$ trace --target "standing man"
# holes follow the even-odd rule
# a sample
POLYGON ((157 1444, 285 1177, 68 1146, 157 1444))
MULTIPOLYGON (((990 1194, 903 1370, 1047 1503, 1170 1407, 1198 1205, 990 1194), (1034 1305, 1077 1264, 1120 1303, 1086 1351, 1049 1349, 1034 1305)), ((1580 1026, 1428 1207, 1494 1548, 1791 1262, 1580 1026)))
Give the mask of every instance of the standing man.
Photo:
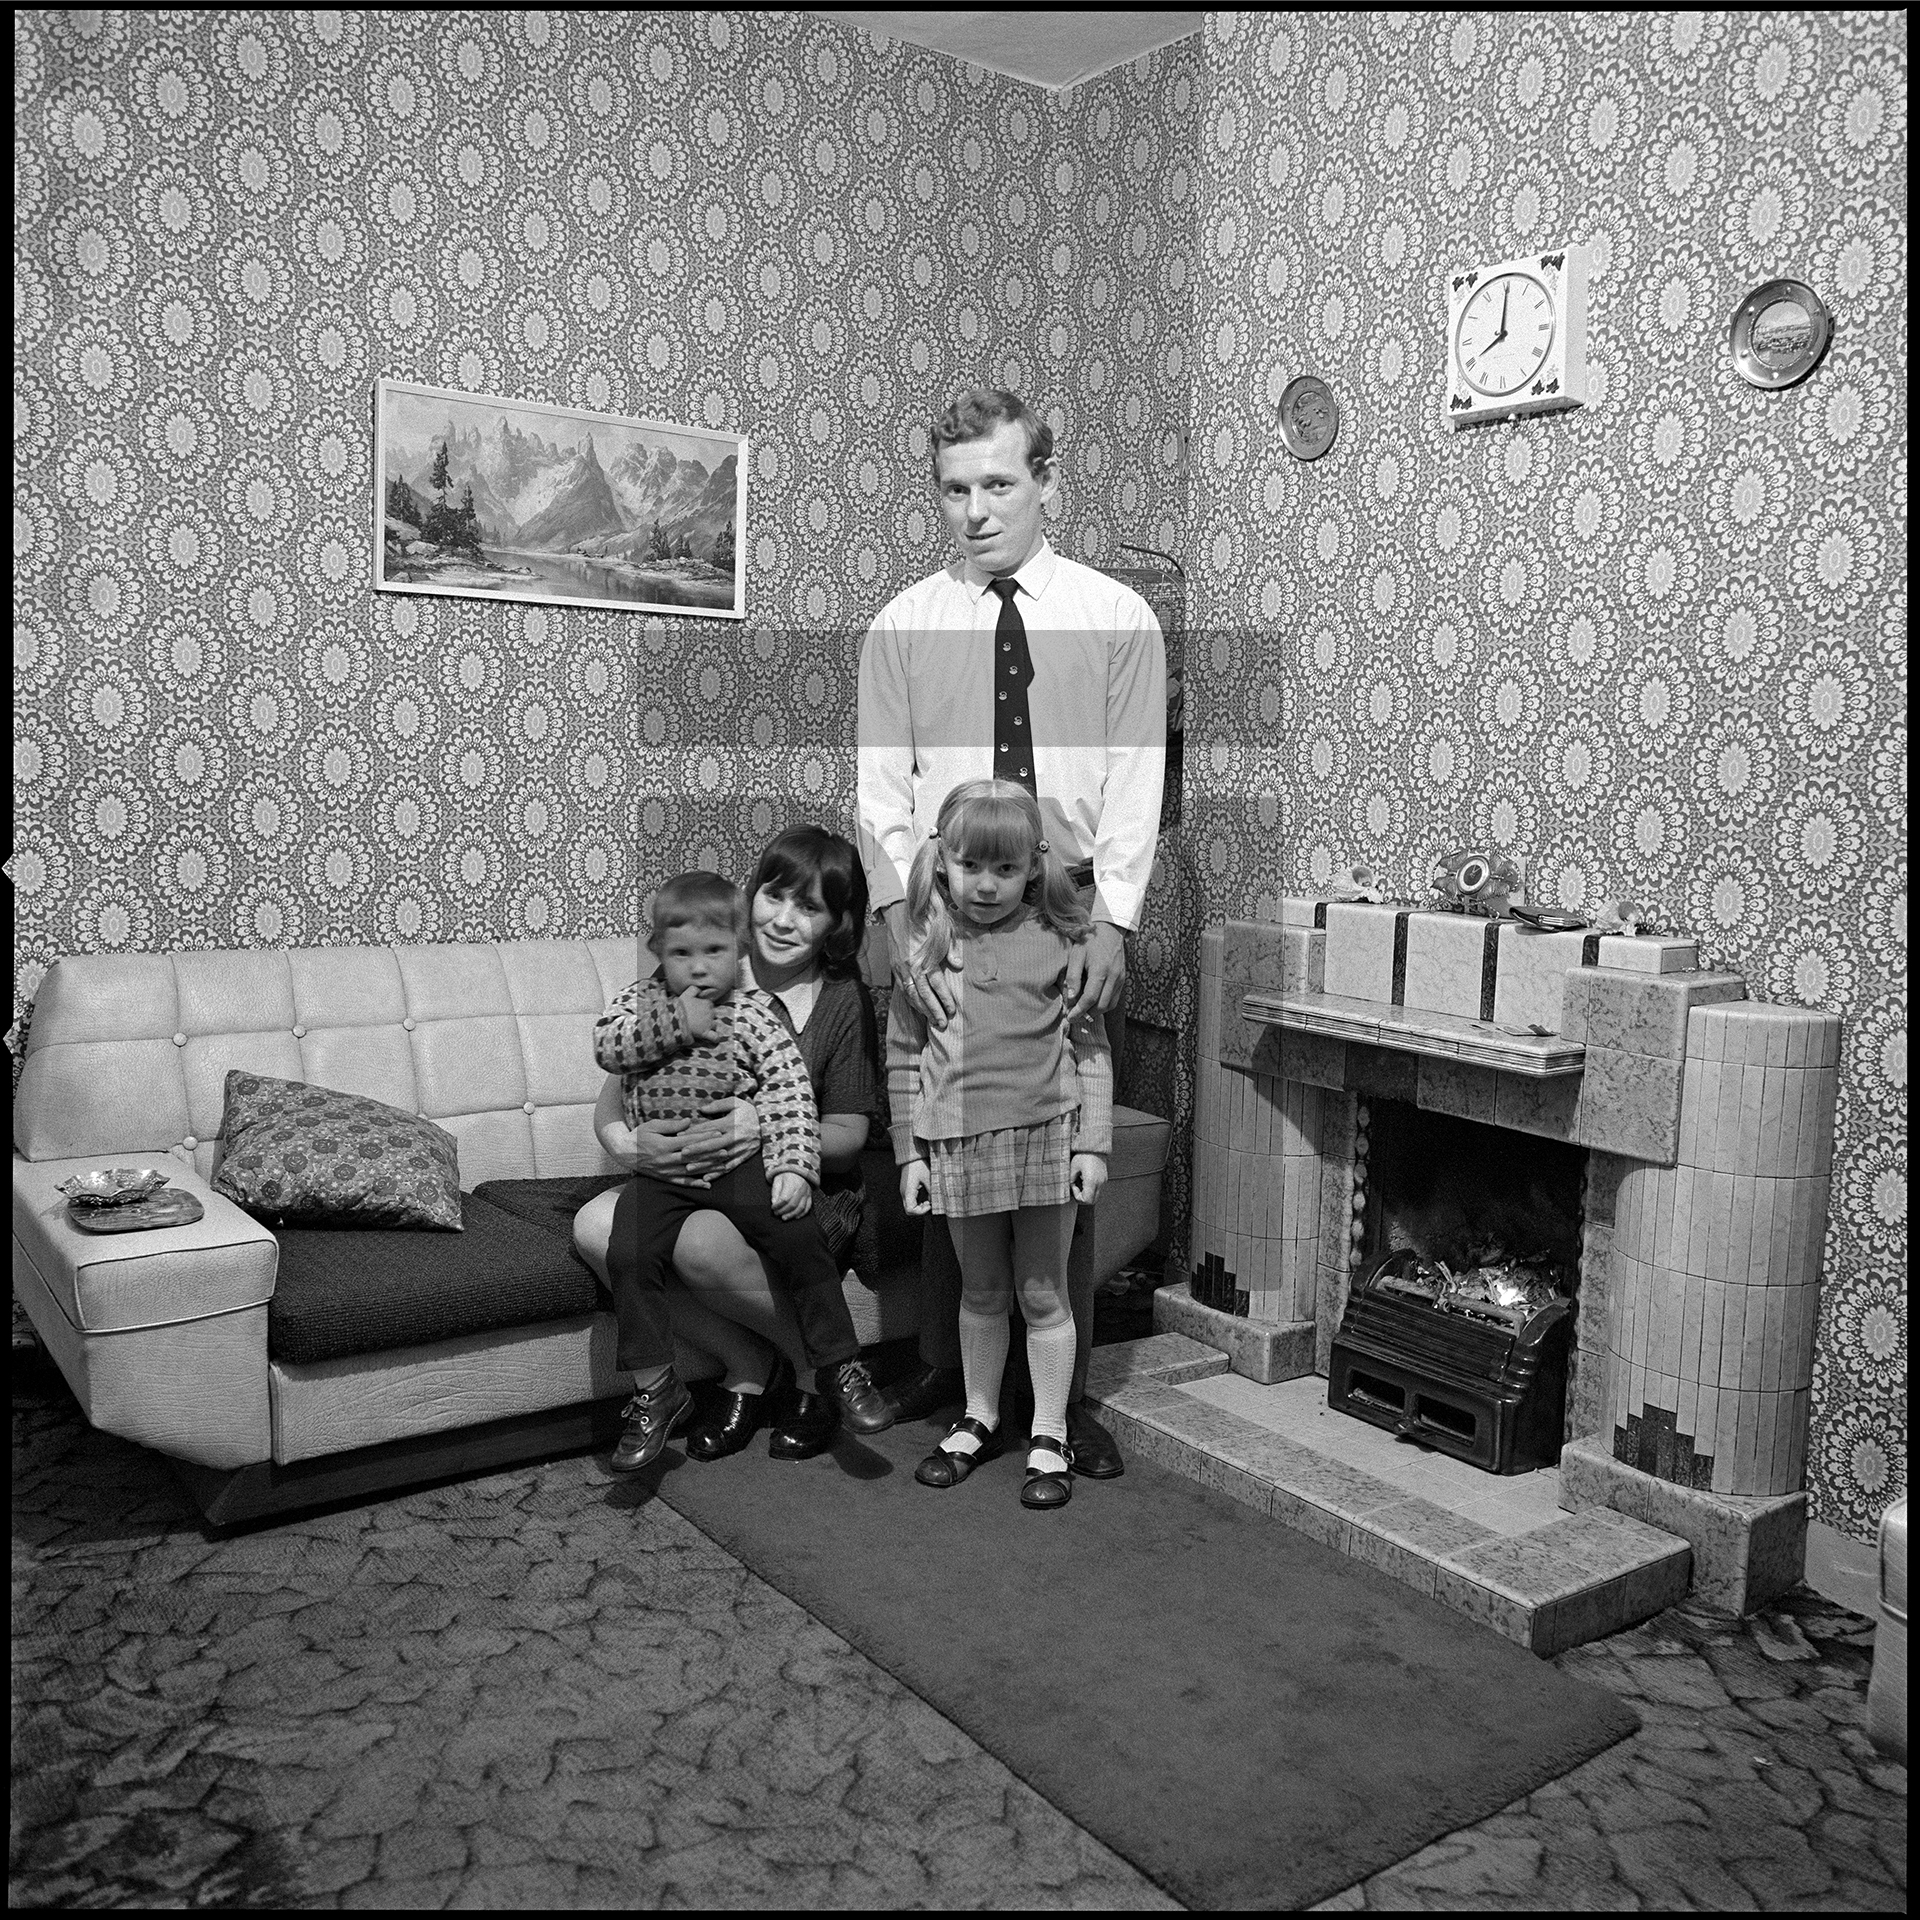
MULTIPOLYGON (((878 614, 861 651, 858 701, 858 830, 874 910, 888 925, 896 986, 938 1027, 955 1006, 954 987, 943 977, 910 973, 905 878, 951 787, 988 774, 1026 784, 1038 797, 1048 838, 1089 896, 1093 934, 1073 958, 1066 986, 1072 1016, 1095 1007, 1107 1011, 1117 1070, 1123 1039, 1117 1007, 1125 982, 1124 934, 1137 926, 1155 849, 1165 763, 1164 640, 1150 606, 1127 586, 1055 552, 1044 535, 1044 510, 1058 489, 1052 431, 1014 393, 976 386, 949 405, 932 426, 932 460, 940 504, 959 558, 901 593, 878 614)), ((924 1368, 888 1394, 899 1419, 924 1417, 962 1396, 957 1320, 961 1277, 943 1218, 928 1222, 923 1253, 920 1353, 924 1368)), ((1124 1471, 1118 1448, 1084 1403, 1094 1314, 1090 1272, 1070 1297, 1077 1337, 1067 1434, 1077 1472, 1106 1479, 1124 1471)))

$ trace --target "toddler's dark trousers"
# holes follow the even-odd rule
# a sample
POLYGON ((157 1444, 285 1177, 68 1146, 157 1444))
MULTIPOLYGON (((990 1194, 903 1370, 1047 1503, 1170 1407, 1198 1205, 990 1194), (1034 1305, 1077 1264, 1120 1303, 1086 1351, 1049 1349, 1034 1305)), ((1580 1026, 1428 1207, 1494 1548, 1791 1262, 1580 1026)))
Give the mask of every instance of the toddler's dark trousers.
POLYGON ((616 1365, 623 1370, 649 1370, 673 1362, 673 1345, 666 1276, 682 1226, 696 1212, 711 1210, 723 1214, 771 1267, 775 1286, 792 1300, 808 1365, 833 1367, 858 1355, 859 1345, 837 1269, 813 1211, 789 1222, 775 1216, 763 1161, 756 1155, 703 1188, 685 1188, 636 1172, 621 1189, 615 1210, 607 1258, 618 1330, 616 1365))

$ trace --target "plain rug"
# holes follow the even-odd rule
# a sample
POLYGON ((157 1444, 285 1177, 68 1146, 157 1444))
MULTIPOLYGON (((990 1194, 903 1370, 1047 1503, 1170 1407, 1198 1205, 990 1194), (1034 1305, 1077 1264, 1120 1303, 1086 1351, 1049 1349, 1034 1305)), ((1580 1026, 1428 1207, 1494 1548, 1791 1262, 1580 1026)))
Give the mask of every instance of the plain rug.
POLYGON ((1637 1730, 1629 1707, 1386 1577, 1202 1486, 1136 1459, 1116 1482, 1078 1482, 1070 1506, 1050 1514, 1020 1508, 1024 1454, 1003 1454, 951 1491, 927 1490, 911 1477, 939 1430, 917 1423, 800 1463, 769 1460, 762 1436, 743 1454, 707 1464, 669 1453, 660 1495, 701 1530, 963 1728, 1044 1797, 1190 1907, 1303 1907, 1518 1799, 1637 1730))

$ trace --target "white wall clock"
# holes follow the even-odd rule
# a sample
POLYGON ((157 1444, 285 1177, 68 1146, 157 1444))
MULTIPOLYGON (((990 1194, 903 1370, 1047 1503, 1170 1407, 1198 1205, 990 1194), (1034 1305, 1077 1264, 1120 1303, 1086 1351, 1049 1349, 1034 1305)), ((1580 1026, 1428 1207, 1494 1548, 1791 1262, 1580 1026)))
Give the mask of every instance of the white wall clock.
POLYGON ((1589 257, 1586 247, 1571 244, 1561 249, 1457 272, 1448 279, 1448 388, 1445 415, 1454 426, 1521 415, 1565 410, 1585 404, 1587 393, 1586 336, 1589 257))

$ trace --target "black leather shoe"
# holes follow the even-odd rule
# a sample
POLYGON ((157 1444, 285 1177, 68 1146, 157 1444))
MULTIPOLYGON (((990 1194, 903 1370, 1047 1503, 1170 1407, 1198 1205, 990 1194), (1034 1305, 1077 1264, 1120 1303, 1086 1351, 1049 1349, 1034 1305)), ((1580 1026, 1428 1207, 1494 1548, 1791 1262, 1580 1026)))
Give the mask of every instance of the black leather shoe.
POLYGON ((763 1423, 766 1397, 764 1393, 724 1392, 713 1410, 687 1431, 685 1445, 689 1457, 706 1461, 717 1460, 742 1451, 763 1423))
POLYGON ((1124 1471, 1124 1460, 1111 1434, 1096 1420, 1085 1402, 1071 1403, 1067 1409, 1067 1436, 1073 1458, 1073 1473, 1098 1480, 1119 1477, 1124 1471))
POLYGON ((811 1458, 827 1450, 839 1432, 840 1416, 832 1401, 825 1394, 799 1392, 790 1415, 770 1434, 768 1451, 771 1458, 795 1460, 811 1458))
POLYGON ((648 1390, 635 1392, 623 1410, 627 1422, 609 1463, 615 1473, 637 1472, 659 1457, 673 1431, 683 1424, 694 1408, 691 1394, 669 1368, 648 1390))
POLYGON ((885 1390, 885 1398, 896 1420, 907 1421, 924 1419, 962 1402, 965 1390, 960 1368, 925 1367, 885 1390))
POLYGON ((834 1404, 844 1425, 856 1434, 874 1434, 894 1425, 895 1413, 875 1386, 864 1362, 856 1358, 826 1371, 822 1385, 824 1393, 834 1404))

